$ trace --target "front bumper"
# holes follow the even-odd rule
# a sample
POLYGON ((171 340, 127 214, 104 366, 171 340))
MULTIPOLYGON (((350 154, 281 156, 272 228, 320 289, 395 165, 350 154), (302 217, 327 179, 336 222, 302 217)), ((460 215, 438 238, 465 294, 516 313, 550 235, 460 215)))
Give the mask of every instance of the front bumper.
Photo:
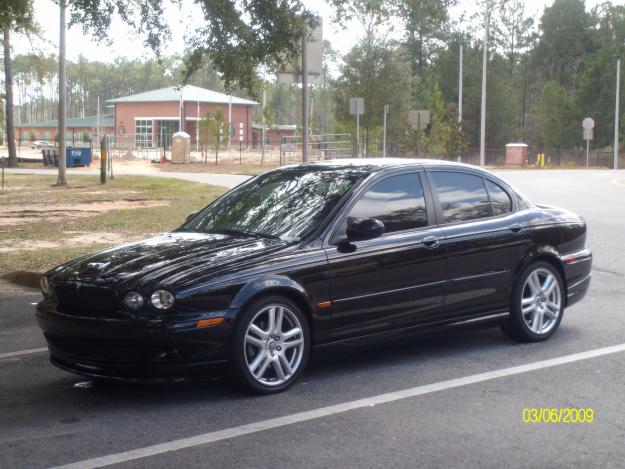
POLYGON ((44 300, 37 307, 37 321, 47 341, 52 364, 62 369, 90 377, 105 378, 128 381, 175 381, 187 379, 210 378, 222 372, 227 360, 231 329, 231 322, 227 320, 215 326, 196 328, 197 320, 220 316, 230 317, 229 311, 177 316, 164 320, 154 321, 122 319, 81 317, 58 312, 52 302, 44 300))

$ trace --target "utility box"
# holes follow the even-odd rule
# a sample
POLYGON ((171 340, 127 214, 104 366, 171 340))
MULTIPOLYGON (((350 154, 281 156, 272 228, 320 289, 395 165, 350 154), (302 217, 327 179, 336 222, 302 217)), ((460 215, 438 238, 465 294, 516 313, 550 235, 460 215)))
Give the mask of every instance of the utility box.
POLYGON ((528 159, 528 145, 523 143, 511 143, 506 145, 506 158, 505 162, 506 166, 526 166, 528 159))
POLYGON ((89 166, 92 161, 92 153, 91 148, 73 147, 66 147, 66 167, 72 167, 89 166))
POLYGON ((191 162, 190 154, 191 144, 190 139, 190 135, 185 132, 177 132, 173 134, 171 144, 171 163, 182 164, 191 162))

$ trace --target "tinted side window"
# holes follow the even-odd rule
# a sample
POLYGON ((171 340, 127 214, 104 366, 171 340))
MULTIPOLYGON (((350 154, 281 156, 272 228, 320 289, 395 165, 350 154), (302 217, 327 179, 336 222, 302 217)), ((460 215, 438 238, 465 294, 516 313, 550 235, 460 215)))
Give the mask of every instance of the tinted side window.
POLYGON ((493 215, 499 215, 511 212, 512 208, 512 203, 509 195, 503 188, 489 180, 485 179, 485 183, 487 188, 491 203, 493 211, 493 215))
POLYGON ((453 222, 464 221, 488 217, 492 215, 491 207, 482 177, 456 172, 431 172, 435 188, 439 198, 443 212, 444 222, 453 222))
POLYGON ((419 175, 415 173, 402 175, 389 177, 377 183, 365 193, 352 209, 348 217, 348 223, 357 218, 374 218, 384 222, 386 233, 427 226, 427 215, 422 184, 419 175))

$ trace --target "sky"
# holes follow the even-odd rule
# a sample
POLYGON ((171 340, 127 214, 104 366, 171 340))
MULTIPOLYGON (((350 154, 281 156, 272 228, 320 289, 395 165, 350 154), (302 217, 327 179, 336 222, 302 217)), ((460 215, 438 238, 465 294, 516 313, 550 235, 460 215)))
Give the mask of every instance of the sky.
MULTIPOLYGON (((90 60, 111 61, 117 57, 125 57, 130 59, 154 56, 150 50, 142 46, 136 34, 120 20, 115 20, 112 25, 110 35, 113 39, 112 44, 99 43, 83 33, 79 26, 71 27, 67 33, 67 57, 73 61, 81 54, 90 60)), ((35 0, 35 16, 43 31, 43 39, 14 38, 13 43, 14 54, 24 54, 33 52, 46 54, 57 53, 59 31, 58 6, 51 0, 35 0)), ((360 35, 358 24, 350 24, 346 29, 332 23, 332 10, 324 0, 303 0, 307 7, 316 12, 323 18, 324 28, 324 39, 328 39, 339 53, 344 54, 354 45, 360 35)), ((167 54, 183 53, 185 45, 185 37, 201 19, 199 15, 192 15, 193 10, 198 11, 191 0, 182 0, 183 10, 171 7, 167 13, 172 18, 170 25, 173 35, 172 41, 163 53, 167 54)), ((459 19, 464 12, 469 15, 477 11, 476 0, 459 0, 458 5, 452 8, 451 15, 453 19, 459 19)), ((552 4, 554 0, 528 0, 526 4, 527 14, 539 19, 545 7, 552 4)), ((586 6, 588 10, 601 2, 601 0, 586 0, 586 6)), ((624 4, 625 0, 615 0, 611 3, 624 4)))

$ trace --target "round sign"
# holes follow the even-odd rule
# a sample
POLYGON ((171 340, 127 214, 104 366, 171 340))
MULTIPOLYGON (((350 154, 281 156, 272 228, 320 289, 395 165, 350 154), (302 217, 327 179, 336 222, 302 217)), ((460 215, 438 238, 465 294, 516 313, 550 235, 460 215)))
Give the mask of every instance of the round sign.
POLYGON ((586 130, 590 130, 594 128, 595 124, 594 120, 592 118, 588 117, 584 119, 582 123, 582 127, 586 130))

